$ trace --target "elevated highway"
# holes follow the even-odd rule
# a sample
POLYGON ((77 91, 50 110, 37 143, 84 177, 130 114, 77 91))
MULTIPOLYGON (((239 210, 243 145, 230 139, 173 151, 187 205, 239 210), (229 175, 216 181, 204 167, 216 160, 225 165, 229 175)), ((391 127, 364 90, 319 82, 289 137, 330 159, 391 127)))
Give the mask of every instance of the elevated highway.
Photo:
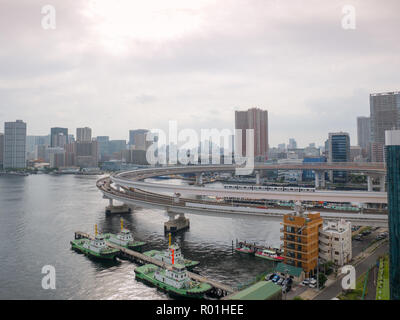
MULTIPOLYGON (((110 178, 113 183, 120 186, 134 188, 149 191, 179 193, 183 195, 197 195, 217 197, 232 197, 254 199, 261 199, 282 200, 287 201, 291 200, 296 201, 310 201, 347 202, 366 203, 387 204, 387 192, 345 191, 328 191, 318 190, 314 192, 298 192, 263 191, 224 189, 220 189, 207 187, 174 185, 156 183, 143 181, 143 179, 173 174, 212 172, 233 172, 236 167, 232 165, 221 165, 215 166, 211 165, 209 166, 192 166, 170 167, 152 168, 122 172, 112 175, 110 178)), ((379 166, 365 164, 361 167, 353 164, 349 164, 338 166, 337 163, 323 165, 317 164, 307 165, 307 168, 333 167, 340 168, 340 170, 364 170, 371 169, 375 173, 379 166)), ((273 166, 261 164, 255 167, 256 170, 261 168, 273 166)), ((296 168, 300 165, 285 165, 286 168, 296 168)), ((284 165, 276 165, 275 166, 281 167, 284 165)))
MULTIPOLYGON (((187 194, 199 194, 219 196, 231 196, 235 191, 237 196, 258 199, 275 199, 282 194, 287 194, 283 199, 296 200, 315 200, 317 196, 324 201, 332 201, 336 199, 340 202, 357 202, 353 199, 362 200, 359 202, 386 203, 386 193, 381 193, 355 192, 349 196, 347 192, 333 193, 325 191, 312 195, 310 193, 253 191, 237 190, 224 190, 212 188, 158 184, 146 182, 140 180, 162 175, 181 173, 200 169, 196 167, 178 167, 176 168, 155 168, 138 170, 119 173, 99 180, 96 185, 103 194, 104 198, 120 201, 126 204, 135 206, 156 208, 166 210, 172 219, 178 214, 182 216, 186 214, 206 215, 233 218, 246 216, 263 219, 270 219, 281 221, 283 215, 293 211, 291 210, 258 208, 253 206, 245 205, 232 205, 211 201, 197 200, 185 198, 177 198, 172 196, 158 193, 152 191, 187 194)), ((327 211, 320 214, 327 220, 336 220, 340 218, 344 218, 350 221, 355 225, 366 226, 379 226, 386 227, 388 222, 386 214, 369 214, 334 212, 327 211)), ((219 171, 203 166, 200 172, 219 171)), ((234 170, 234 168, 219 168, 223 170, 234 170)))

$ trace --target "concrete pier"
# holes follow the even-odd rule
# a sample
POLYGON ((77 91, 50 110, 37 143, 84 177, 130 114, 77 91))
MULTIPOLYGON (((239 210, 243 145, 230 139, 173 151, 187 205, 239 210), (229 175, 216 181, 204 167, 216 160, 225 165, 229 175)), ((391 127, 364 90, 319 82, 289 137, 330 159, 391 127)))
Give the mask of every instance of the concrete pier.
POLYGON ((105 213, 108 214, 118 214, 131 213, 132 211, 131 207, 125 204, 117 206, 115 206, 111 204, 105 208, 105 213))
POLYGON ((165 222, 164 225, 164 229, 165 233, 170 233, 168 232, 174 233, 179 231, 186 230, 190 227, 190 223, 189 219, 184 216, 184 214, 179 214, 178 218, 175 218, 176 214, 172 213, 168 213, 169 217, 169 221, 165 222))

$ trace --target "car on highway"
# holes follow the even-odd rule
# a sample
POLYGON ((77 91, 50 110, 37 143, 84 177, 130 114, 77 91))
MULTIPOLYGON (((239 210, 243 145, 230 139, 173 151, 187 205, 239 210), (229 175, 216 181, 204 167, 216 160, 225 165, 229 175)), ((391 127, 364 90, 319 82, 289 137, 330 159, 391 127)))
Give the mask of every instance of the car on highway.
POLYGON ((282 284, 284 280, 284 278, 280 278, 276 283, 276 284, 281 285, 282 285, 282 284))
POLYGON ((275 283, 281 278, 277 275, 276 275, 272 278, 272 282, 276 282, 275 283))

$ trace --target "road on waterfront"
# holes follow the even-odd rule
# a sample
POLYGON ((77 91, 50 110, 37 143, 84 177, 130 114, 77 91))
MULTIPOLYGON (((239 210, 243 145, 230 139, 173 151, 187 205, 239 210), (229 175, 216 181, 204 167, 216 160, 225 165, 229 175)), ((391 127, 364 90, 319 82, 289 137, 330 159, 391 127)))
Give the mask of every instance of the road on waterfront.
MULTIPOLYGON (((378 248, 367 258, 360 263, 355 267, 356 271, 356 276, 357 278, 368 270, 371 266, 375 264, 378 257, 388 252, 389 248, 389 244, 387 242, 378 248)), ((331 285, 325 289, 314 298, 314 300, 330 300, 333 298, 338 296, 342 291, 342 287, 341 282, 343 277, 341 276, 331 285)))

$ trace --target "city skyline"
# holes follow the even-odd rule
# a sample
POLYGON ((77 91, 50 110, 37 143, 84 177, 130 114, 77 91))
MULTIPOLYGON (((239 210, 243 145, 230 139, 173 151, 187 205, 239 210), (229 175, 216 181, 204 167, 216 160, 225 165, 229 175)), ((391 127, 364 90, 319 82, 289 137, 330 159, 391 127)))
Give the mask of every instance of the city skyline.
POLYGON ((99 1, 97 7, 89 8, 86 2, 78 1, 68 6, 60 1, 52 1, 58 15, 56 30, 42 30, 40 23, 41 17, 39 4, 31 1, 5 1, 1 15, 7 14, 7 18, 23 15, 24 19, 1 19, 4 36, 1 41, 3 71, 0 77, 2 96, 0 119, 5 122, 23 118, 27 123, 29 135, 45 135, 49 127, 61 125, 72 129, 89 125, 93 131, 114 139, 126 138, 128 130, 135 128, 159 128, 165 130, 169 120, 177 120, 179 128, 233 128, 234 111, 257 107, 269 111, 270 145, 274 146, 294 136, 301 147, 313 142, 321 146, 329 132, 344 131, 356 137, 356 116, 369 116, 369 93, 395 91, 400 79, 398 58, 399 48, 396 33, 400 26, 397 17, 398 1, 387 1, 383 7, 378 1, 351 1, 356 11, 357 25, 355 30, 346 30, 341 27, 343 1, 332 1, 328 4, 311 1, 312 11, 301 7, 301 0, 289 3, 255 1, 250 8, 243 0, 228 6, 208 1, 186 2, 174 1, 170 4, 162 4, 151 28, 142 32, 140 14, 147 18, 155 13, 154 6, 120 0, 121 8, 112 8, 104 1, 99 1), (170 7, 182 8, 171 14, 176 22, 165 28, 165 21, 170 7), (158 38, 154 35, 161 30, 165 30, 158 38), (113 28, 106 29, 113 22, 117 22, 113 28), (231 8, 227 14, 223 14, 226 7, 231 8), (22 53, 29 50, 29 58, 22 53))

